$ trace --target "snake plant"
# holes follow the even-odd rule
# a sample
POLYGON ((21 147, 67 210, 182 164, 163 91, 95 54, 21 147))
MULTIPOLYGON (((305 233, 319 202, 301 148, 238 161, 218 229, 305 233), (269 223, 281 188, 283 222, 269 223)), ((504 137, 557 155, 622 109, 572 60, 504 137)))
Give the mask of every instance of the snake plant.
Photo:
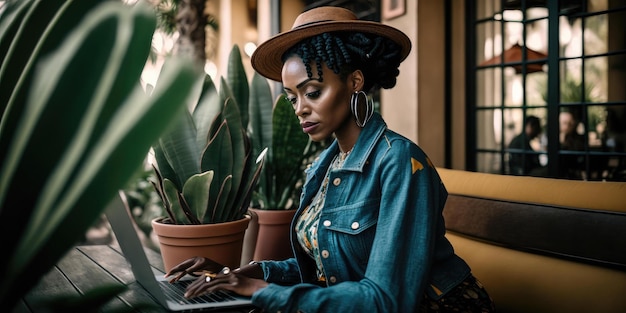
POLYGON ((182 114, 173 128, 163 135, 153 147, 156 162, 154 169, 158 180, 153 184, 161 198, 168 217, 164 222, 175 224, 210 224, 234 221, 243 218, 248 210, 251 194, 263 164, 263 153, 253 154, 250 138, 247 131, 248 123, 248 102, 249 86, 242 62, 239 48, 235 45, 230 52, 227 79, 221 78, 219 92, 209 75, 197 81, 195 91, 192 95, 189 110, 182 114))
POLYGON ((183 109, 192 84, 198 75, 190 60, 171 59, 160 78, 160 89, 149 98, 140 86, 140 76, 148 57, 157 17, 151 7, 142 1, 131 8, 119 1, 23 0, 7 1, 0 17, 0 231, 4 255, 0 260, 0 307, 10 309, 79 241, 117 193, 138 171, 151 145, 183 109))

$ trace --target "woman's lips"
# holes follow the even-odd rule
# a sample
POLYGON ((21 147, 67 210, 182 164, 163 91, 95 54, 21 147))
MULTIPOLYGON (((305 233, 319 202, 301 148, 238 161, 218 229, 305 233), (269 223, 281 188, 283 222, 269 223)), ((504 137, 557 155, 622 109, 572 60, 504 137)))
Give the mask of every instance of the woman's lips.
POLYGON ((302 128, 305 133, 311 133, 319 124, 320 123, 308 122, 303 122, 305 123, 301 123, 302 128))

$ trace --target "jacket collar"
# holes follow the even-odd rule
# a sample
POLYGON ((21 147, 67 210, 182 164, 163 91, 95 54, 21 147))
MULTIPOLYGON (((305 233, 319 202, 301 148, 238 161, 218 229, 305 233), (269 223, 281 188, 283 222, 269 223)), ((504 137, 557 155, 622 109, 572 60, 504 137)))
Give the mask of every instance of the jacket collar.
MULTIPOLYGON (((378 112, 374 112, 372 117, 362 130, 350 154, 346 159, 342 167, 343 170, 358 171, 362 171, 365 164, 373 150, 376 144, 387 128, 386 124, 382 117, 378 112)), ((319 165, 322 167, 327 168, 335 155, 339 153, 338 141, 334 140, 324 153, 320 155, 319 165)))

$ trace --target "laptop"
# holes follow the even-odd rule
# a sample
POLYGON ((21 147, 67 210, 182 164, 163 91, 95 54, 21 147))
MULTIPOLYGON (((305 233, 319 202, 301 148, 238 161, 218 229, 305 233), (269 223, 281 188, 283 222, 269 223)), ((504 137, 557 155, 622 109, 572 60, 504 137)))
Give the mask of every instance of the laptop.
POLYGON ((188 299, 183 296, 186 286, 197 278, 189 277, 172 284, 165 278, 163 273, 150 265, 140 240, 134 226, 124 194, 120 190, 119 197, 115 197, 106 209, 105 214, 116 237, 123 254, 129 263, 136 280, 163 306, 171 311, 200 311, 224 310, 230 308, 246 307, 253 308, 250 297, 244 297, 228 291, 219 291, 195 298, 188 299))

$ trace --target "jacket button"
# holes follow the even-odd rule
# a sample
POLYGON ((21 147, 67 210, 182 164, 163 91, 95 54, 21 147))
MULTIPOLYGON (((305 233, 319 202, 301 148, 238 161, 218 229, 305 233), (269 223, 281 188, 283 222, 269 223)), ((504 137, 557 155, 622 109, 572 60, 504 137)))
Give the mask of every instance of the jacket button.
POLYGON ((329 279, 330 282, 332 283, 336 283, 337 279, 335 276, 331 276, 329 279))
POLYGON ((327 227, 331 226, 331 224, 332 224, 330 220, 325 220, 323 223, 323 225, 327 227))
POLYGON ((333 185, 337 186, 341 183, 341 179, 339 178, 335 178, 333 181, 333 185))
POLYGON ((351 228, 355 230, 359 228, 360 224, 358 222, 354 222, 351 224, 351 228))
POLYGON ((328 250, 322 250, 321 252, 321 256, 324 258, 328 258, 329 257, 329 253, 328 250))

